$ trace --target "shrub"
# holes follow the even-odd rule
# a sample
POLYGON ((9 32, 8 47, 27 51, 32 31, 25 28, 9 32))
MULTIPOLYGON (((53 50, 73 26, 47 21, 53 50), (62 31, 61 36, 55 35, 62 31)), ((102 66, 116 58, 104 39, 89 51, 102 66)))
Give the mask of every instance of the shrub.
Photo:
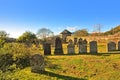
POLYGON ((12 43, 5 43, 3 47, 0 49, 0 53, 3 54, 7 54, 8 53, 13 54, 13 52, 14 48, 12 43))
POLYGON ((29 64, 29 58, 30 54, 29 53, 29 49, 25 44, 19 43, 5 43, 2 49, 1 48, 1 52, 5 54, 8 53, 12 54, 14 56, 12 57, 16 65, 16 67, 22 69, 20 68, 24 68, 28 66, 29 66, 30 62, 29 64))
POLYGON ((17 68, 23 69, 24 68, 30 66, 30 60, 29 56, 23 56, 21 57, 17 57, 15 63, 17 68))
POLYGON ((7 70, 8 70, 9 66, 13 64, 13 60, 12 56, 14 55, 11 54, 2 54, 4 55, 0 55, 0 70, 4 72, 7 70))

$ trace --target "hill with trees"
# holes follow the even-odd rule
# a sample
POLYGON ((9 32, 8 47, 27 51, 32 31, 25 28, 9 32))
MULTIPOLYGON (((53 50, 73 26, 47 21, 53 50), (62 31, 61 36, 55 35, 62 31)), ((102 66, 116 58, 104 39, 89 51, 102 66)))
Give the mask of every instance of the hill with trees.
POLYGON ((88 36, 89 34, 87 30, 85 29, 80 29, 82 30, 78 30, 74 32, 74 36, 88 36))
POLYGON ((120 25, 116 26, 118 27, 113 28, 110 30, 105 32, 104 34, 107 35, 113 35, 119 32, 120 32, 120 25))
POLYGON ((83 36, 81 37, 85 36, 89 36, 87 35, 92 36, 104 36, 113 35, 117 36, 120 35, 120 25, 119 25, 115 27, 110 30, 109 30, 105 32, 96 32, 90 33, 85 29, 78 30, 74 32, 74 36, 83 36))

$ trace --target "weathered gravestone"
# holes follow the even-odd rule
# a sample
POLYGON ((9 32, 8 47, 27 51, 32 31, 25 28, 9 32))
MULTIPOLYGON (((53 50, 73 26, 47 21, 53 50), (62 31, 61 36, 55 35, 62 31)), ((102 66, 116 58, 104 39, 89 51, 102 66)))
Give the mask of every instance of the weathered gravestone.
POLYGON ((43 73, 45 70, 45 66, 44 57, 43 56, 39 54, 36 54, 32 56, 30 60, 31 70, 31 72, 39 73, 43 73))
POLYGON ((118 51, 120 51, 120 40, 118 43, 118 51))
POLYGON ((67 45, 68 53, 69 54, 74 54, 75 52, 75 45, 74 45, 72 40, 69 40, 68 47, 67 45))
POLYGON ((78 42, 79 53, 83 53, 83 48, 82 50, 83 46, 83 39, 81 37, 78 42))
POLYGON ((59 37, 57 37, 55 41, 55 48, 54 53, 55 55, 59 55, 63 54, 63 50, 61 38, 59 37))
POLYGON ((44 55, 51 55, 51 44, 46 42, 45 44, 44 42, 44 55))
POLYGON ((81 37, 78 42, 79 49, 79 53, 87 53, 87 40, 85 38, 83 41, 81 37))
POLYGON ((77 38, 74 38, 74 43, 76 46, 77 42, 77 38))
POLYGON ((95 41, 91 41, 90 44, 90 52, 91 54, 98 53, 97 48, 97 42, 95 41))
POLYGON ((82 49, 82 53, 87 53, 87 40, 85 39, 83 40, 82 49))
POLYGON ((116 43, 114 42, 109 42, 108 45, 108 51, 115 51, 116 49, 116 43))

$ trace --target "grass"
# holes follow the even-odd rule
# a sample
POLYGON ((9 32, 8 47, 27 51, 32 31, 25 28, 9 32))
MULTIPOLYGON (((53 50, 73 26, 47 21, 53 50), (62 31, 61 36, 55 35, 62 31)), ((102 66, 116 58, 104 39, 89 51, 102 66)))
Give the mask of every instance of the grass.
MULTIPOLYGON (((120 55, 118 51, 115 55, 115 52, 111 52, 107 53, 106 46, 107 45, 102 44, 98 44, 99 52, 98 54, 93 55, 89 53, 85 54, 78 54, 76 51, 76 55, 56 55, 44 56, 45 57, 46 65, 45 70, 46 72, 42 74, 37 73, 33 73, 31 72, 31 68, 29 67, 26 68, 21 70, 17 69, 15 71, 11 72, 7 71, 9 72, 4 73, 0 72, 0 80, 120 80, 120 55)), ((64 51, 65 54, 67 54, 67 52, 66 45, 63 45, 64 51)), ((52 47, 52 55, 54 51, 54 50, 52 47)), ((77 51, 78 51, 77 47, 76 50, 77 51)), ((89 47, 88 50, 89 52, 89 47)))
POLYGON ((60 66, 60 70, 58 69, 55 70, 55 72, 62 73, 60 74, 66 75, 66 74, 74 77, 87 79, 100 80, 98 77, 101 77, 106 80, 109 80, 107 79, 106 78, 107 75, 111 75, 107 77, 110 77, 114 79, 114 80, 118 80, 117 78, 115 79, 113 78, 118 76, 119 78, 120 76, 119 74, 119 76, 117 75, 112 75, 115 74, 119 73, 120 69, 119 66, 120 68, 120 63, 119 58, 120 60, 120 56, 119 54, 117 55, 101 56, 86 55, 82 55, 68 56, 60 56, 62 57, 56 56, 49 56, 50 61, 52 59, 59 59, 54 61, 54 63, 53 61, 54 65, 59 65, 59 64, 63 66, 60 66), (64 60, 62 61, 58 61, 62 59, 64 58, 64 60), (102 76, 105 74, 106 76, 102 76))
POLYGON ((8 72, 4 73, 4 74, 1 79, 4 78, 8 80, 119 80, 120 76, 120 54, 110 54, 109 56, 99 55, 101 56, 95 55, 70 55, 52 56, 45 56, 46 66, 45 71, 46 69, 46 72, 42 74, 36 73, 31 73, 31 68, 29 67, 26 68, 21 70, 17 70, 11 73, 12 72, 8 72))

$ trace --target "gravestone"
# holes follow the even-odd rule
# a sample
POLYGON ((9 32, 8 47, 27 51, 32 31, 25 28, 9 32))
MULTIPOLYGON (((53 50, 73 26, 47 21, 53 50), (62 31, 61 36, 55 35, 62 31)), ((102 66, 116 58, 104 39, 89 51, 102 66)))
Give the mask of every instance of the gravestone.
POLYGON ((55 55, 59 55, 63 54, 63 52, 62 41, 60 37, 57 37, 55 41, 55 48, 54 53, 55 55))
POLYGON ((76 46, 77 42, 77 38, 74 38, 74 43, 76 46))
POLYGON ((108 51, 115 51, 116 49, 116 43, 111 41, 111 42, 108 43, 108 51))
POLYGON ((83 41, 82 49, 82 53, 87 53, 87 40, 85 38, 83 41))
POLYGON ((46 42, 45 44, 44 42, 44 55, 51 55, 51 44, 46 42))
POLYGON ((118 43, 118 51, 120 51, 120 40, 118 43))
POLYGON ((45 70, 45 66, 44 57, 43 56, 39 54, 36 54, 32 56, 30 60, 31 70, 31 72, 39 73, 43 73, 45 70))
POLYGON ((81 37, 78 42, 79 53, 83 53, 83 48, 82 50, 83 46, 83 39, 81 37))
POLYGON ((72 40, 71 41, 70 39, 67 47, 68 51, 68 54, 74 54, 75 52, 75 47, 72 40))
POLYGON ((98 52, 97 49, 97 42, 95 41, 91 41, 90 44, 90 53, 93 54, 98 52))

